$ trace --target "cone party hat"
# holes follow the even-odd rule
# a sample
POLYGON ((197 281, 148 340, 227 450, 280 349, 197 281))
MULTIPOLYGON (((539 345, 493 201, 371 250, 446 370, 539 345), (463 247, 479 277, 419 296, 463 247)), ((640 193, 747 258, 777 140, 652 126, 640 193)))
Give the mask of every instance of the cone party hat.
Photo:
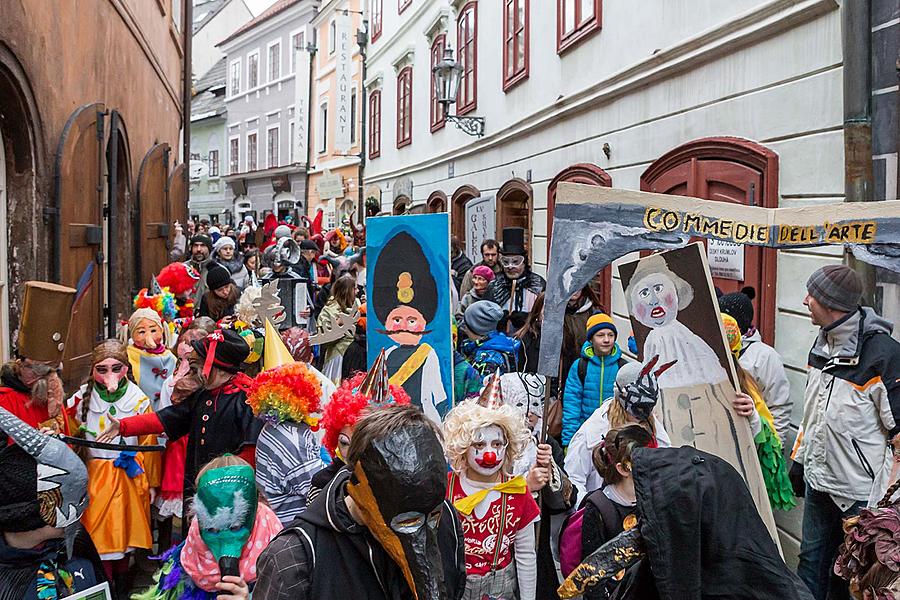
POLYGON ((388 375, 384 349, 382 349, 369 370, 358 391, 369 399, 371 404, 378 406, 384 404, 390 400, 389 379, 388 375))
POLYGON ((263 358, 263 370, 265 371, 296 362, 289 351, 277 330, 267 318, 265 324, 265 336, 263 358))
POLYGON ((478 402, 483 407, 491 409, 499 409, 504 403, 499 369, 494 372, 488 382, 482 390, 478 402))

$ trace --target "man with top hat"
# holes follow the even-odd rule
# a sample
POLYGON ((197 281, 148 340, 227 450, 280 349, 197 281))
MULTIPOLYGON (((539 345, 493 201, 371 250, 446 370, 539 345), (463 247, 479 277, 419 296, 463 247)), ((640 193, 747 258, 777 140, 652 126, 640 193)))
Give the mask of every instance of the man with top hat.
POLYGON ((400 232, 389 240, 380 253, 373 272, 374 282, 372 304, 377 317, 384 327, 382 331, 396 344, 385 351, 390 383, 402 386, 410 396, 411 403, 422 408, 426 415, 440 424, 439 408, 447 399, 437 355, 433 348, 421 340, 429 331, 428 324, 434 320, 438 304, 437 286, 421 246, 409 233, 400 232))
POLYGON ((17 357, 0 367, 0 406, 33 427, 51 429, 57 432, 69 433, 68 423, 63 410, 64 392, 59 373, 65 348, 76 290, 51 283, 31 281, 25 283, 25 292, 16 353, 17 357))
POLYGON ((517 227, 503 228, 500 264, 503 270, 488 286, 489 298, 509 313, 512 325, 517 329, 522 326, 538 295, 544 291, 547 283, 541 276, 531 271, 525 246, 525 229, 517 227))
POLYGON ((195 371, 194 391, 181 401, 152 414, 129 417, 121 420, 110 419, 111 423, 97 441, 115 443, 122 437, 165 433, 171 442, 188 436, 184 481, 184 498, 194 494, 194 482, 201 467, 212 459, 227 453, 237 454, 253 465, 256 441, 264 423, 255 418, 251 409, 246 403, 247 393, 234 382, 242 364, 248 357, 252 348, 236 330, 215 330, 204 339, 192 343, 194 351, 189 359, 195 371))

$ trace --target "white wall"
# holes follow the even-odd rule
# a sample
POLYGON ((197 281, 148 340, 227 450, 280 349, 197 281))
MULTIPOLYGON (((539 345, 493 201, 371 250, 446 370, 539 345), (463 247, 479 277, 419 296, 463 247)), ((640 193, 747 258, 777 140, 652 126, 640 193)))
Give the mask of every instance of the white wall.
POLYGON ((252 15, 243 0, 231 0, 216 16, 201 29, 192 36, 192 64, 194 78, 198 79, 205 75, 213 65, 225 55, 215 46, 244 24, 252 20, 252 15))

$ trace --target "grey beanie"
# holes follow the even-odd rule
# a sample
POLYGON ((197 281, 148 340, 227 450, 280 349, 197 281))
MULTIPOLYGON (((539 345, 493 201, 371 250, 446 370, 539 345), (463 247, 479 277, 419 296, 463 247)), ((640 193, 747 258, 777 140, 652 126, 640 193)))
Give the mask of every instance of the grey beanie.
POLYGON ((465 311, 463 319, 465 327, 472 333, 478 336, 483 336, 497 329, 498 324, 503 317, 503 310, 499 305, 491 301, 483 300, 472 303, 465 311))
POLYGON ((858 306, 862 292, 862 285, 859 275, 846 265, 827 265, 814 272, 809 278, 806 285, 809 294, 822 305, 833 310, 845 312, 851 312, 858 306))

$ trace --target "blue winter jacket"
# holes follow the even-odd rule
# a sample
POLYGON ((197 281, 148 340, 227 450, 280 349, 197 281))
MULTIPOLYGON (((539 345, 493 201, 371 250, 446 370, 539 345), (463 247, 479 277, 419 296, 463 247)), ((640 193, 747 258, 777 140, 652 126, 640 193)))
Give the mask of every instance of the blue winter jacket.
POLYGON ((587 340, 582 347, 581 357, 572 364, 567 377, 563 401, 562 444, 566 446, 585 420, 605 401, 613 397, 615 379, 620 365, 625 363, 617 344, 610 355, 603 357, 596 357, 591 342, 587 340), (578 372, 578 365, 583 360, 588 360, 583 384, 578 372))

